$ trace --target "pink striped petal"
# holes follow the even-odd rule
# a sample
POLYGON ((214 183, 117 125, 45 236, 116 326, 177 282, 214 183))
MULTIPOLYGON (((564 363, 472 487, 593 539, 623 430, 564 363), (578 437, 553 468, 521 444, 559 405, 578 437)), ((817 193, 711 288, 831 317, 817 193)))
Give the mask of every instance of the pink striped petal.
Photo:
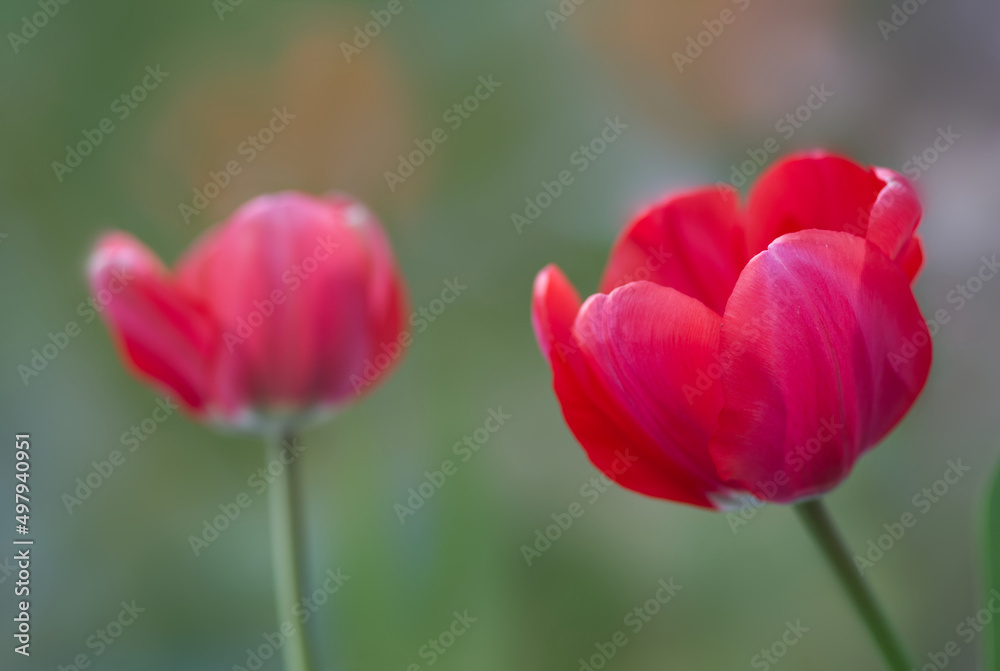
POLYGON ((200 414, 207 411, 211 397, 210 373, 218 343, 216 327, 209 312, 199 299, 179 285, 152 252, 126 233, 110 233, 99 241, 89 261, 88 272, 92 290, 96 297, 111 296, 103 315, 125 356, 138 373, 177 397, 191 410, 200 414))
MULTIPOLYGON (((330 204, 340 212, 340 217, 359 237, 365 249, 368 261, 367 278, 367 356, 364 361, 356 362, 350 377, 356 380, 360 378, 373 384, 365 384, 364 389, 369 390, 376 381, 383 379, 402 357, 403 335, 408 328, 404 321, 409 308, 408 299, 389 240, 373 214, 365 206, 345 195, 339 194, 330 198, 330 204), (373 362, 378 376, 376 380, 366 378, 366 370, 373 362)), ((329 387, 328 396, 334 399, 345 396, 348 385, 341 382, 329 387)), ((352 391, 357 386, 348 379, 352 391)))
POLYGON ((875 173, 885 184, 872 207, 868 224, 867 239, 881 249, 891 259, 898 262, 913 240, 917 227, 922 217, 922 207, 916 192, 908 180, 893 171, 883 168, 874 168, 875 173))
POLYGON ((748 264, 735 288, 722 321, 721 355, 730 362, 722 376, 726 403, 720 415, 718 431, 712 439, 711 452, 721 476, 769 501, 790 502, 821 494, 843 480, 858 457, 881 440, 906 414, 925 384, 931 361, 930 337, 909 286, 909 278, 876 245, 848 233, 809 230, 782 236, 748 264))
POLYGON ((220 327, 222 341, 214 382, 220 402, 230 416, 253 410, 271 414, 296 413, 312 404, 323 403, 352 389, 348 379, 369 353, 368 309, 367 305, 369 262, 363 239, 345 223, 343 213, 324 201, 291 192, 259 197, 242 206, 204 246, 182 261, 178 269, 183 281, 204 294, 220 327))
POLYGON ((610 296, 593 296, 577 317, 581 300, 558 268, 549 265, 536 279, 532 315, 537 338, 553 369, 554 387, 568 425, 592 462, 609 477, 625 487, 644 494, 712 509, 726 493, 715 474, 706 449, 717 406, 721 406, 721 388, 685 397, 682 378, 696 385, 698 363, 710 366, 718 336, 718 316, 700 304, 674 290, 644 282, 623 287, 610 296), (677 356, 672 364, 664 355, 664 367, 658 371, 652 364, 648 376, 631 369, 618 378, 614 362, 621 360, 608 343, 615 338, 633 338, 624 344, 627 359, 648 348, 673 347, 677 356), (646 405, 644 397, 629 397, 622 390, 633 385, 660 395, 646 405), (649 414, 669 407, 679 414, 653 418, 649 414), (655 372, 674 376, 672 381, 680 386, 656 379, 655 372))
POLYGON ((903 271, 910 279, 911 283, 915 281, 923 267, 924 263, 924 254, 922 240, 919 235, 914 235, 900 253, 898 258, 897 263, 903 271))

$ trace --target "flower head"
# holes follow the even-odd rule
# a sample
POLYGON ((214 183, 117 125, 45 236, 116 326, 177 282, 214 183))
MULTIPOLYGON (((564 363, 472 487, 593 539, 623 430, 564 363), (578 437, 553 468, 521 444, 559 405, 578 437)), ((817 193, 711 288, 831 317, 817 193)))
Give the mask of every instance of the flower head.
POLYGON ((294 192, 260 196, 245 204, 226 221, 206 232, 170 271, 151 251, 127 233, 111 232, 100 239, 89 261, 89 275, 93 292, 111 291, 114 297, 102 312, 125 358, 135 372, 177 397, 194 415, 239 427, 261 429, 299 421, 307 415, 334 407, 371 386, 381 372, 371 365, 382 344, 397 341, 406 311, 405 291, 388 242, 376 220, 364 206, 344 196, 318 198, 294 192))
POLYGON ((913 187, 897 173, 881 168, 865 169, 841 157, 816 152, 787 158, 762 175, 743 206, 730 186, 711 187, 666 197, 631 222, 615 245, 597 293, 583 302, 557 266, 544 268, 535 281, 532 316, 538 343, 553 369, 554 387, 568 425, 595 465, 623 486, 648 495, 706 507, 724 507, 737 493, 748 492, 763 500, 786 503, 821 495, 845 479, 858 457, 879 442, 905 415, 926 383, 931 361, 930 336, 910 288, 924 261, 921 243, 915 232, 922 212, 913 187))

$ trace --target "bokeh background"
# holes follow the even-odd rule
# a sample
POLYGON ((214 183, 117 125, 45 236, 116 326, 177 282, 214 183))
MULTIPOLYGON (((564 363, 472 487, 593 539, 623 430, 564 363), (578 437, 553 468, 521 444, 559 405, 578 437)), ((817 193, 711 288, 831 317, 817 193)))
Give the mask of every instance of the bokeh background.
MULTIPOLYGON (((283 189, 348 191, 369 204, 387 226, 416 307, 426 306, 455 278, 469 288, 415 341, 394 376, 361 403, 304 436, 313 582, 337 567, 351 578, 310 621, 324 670, 431 668, 420 648, 448 628, 457 610, 479 618, 433 665, 434 669, 576 669, 619 629, 629 638, 607 669, 745 669, 795 621, 810 629, 779 664, 788 669, 880 669, 876 651, 792 511, 768 506, 735 533, 726 517, 609 489, 529 568, 520 549, 572 503, 586 500, 580 488, 596 475, 563 422, 528 323, 533 274, 548 262, 558 262, 585 294, 595 287, 611 241, 632 212, 667 190, 729 179, 733 169, 773 136, 782 153, 818 145, 910 173, 925 198, 926 269, 915 290, 926 316, 945 308, 953 319, 935 337, 935 363, 928 387, 907 419, 828 500, 850 544, 859 551, 908 511, 920 521, 867 573, 916 656, 956 640, 962 651, 949 668, 980 669, 980 639, 966 643, 955 628, 980 607, 979 502, 999 454, 1000 278, 991 281, 959 310, 947 297, 1000 248, 1000 6, 986 0, 871 2, 587 0, 554 25, 557 0, 486 3, 401 0, 402 11, 348 62, 343 47, 387 2, 181 1, 155 4, 98 0, 66 4, 25 42, 6 37, 0 51, 3 122, 0 126, 0 310, 3 320, 0 426, 7 435, 29 430, 33 440, 33 654, 28 661, 12 653, 13 579, 0 569, 4 668, 58 669, 82 654, 98 669, 233 669, 275 629, 265 496, 260 497, 197 558, 187 540, 241 492, 265 458, 256 439, 215 433, 175 413, 129 453, 120 436, 152 415, 158 395, 125 372, 100 321, 85 321, 87 248, 109 226, 131 231, 171 261, 205 229, 257 193, 283 189), (629 127, 538 219, 518 233, 511 220, 612 117, 629 127), (498 407, 512 418, 403 525, 394 508, 498 407), (502 85, 404 182, 391 191, 383 174, 443 122, 442 115, 490 75, 502 85), (267 123, 276 107, 296 118, 189 222, 179 209, 267 123), (70 173, 58 178, 51 164, 108 115, 116 128, 70 173), (912 500, 958 457, 972 470, 924 515, 912 500), (684 589, 635 635, 622 619, 671 578, 684 589), (24 381, 17 370, 72 320, 81 331, 39 375, 24 381), (126 461, 70 513, 64 498, 115 449, 126 461), (680 72, 673 56, 727 8, 735 19, 680 72), (145 612, 102 652, 86 643, 133 599, 145 612), (119 121, 110 105, 142 80, 148 66, 170 74, 119 121), (775 124, 806 102, 814 85, 833 93, 789 138, 775 124), (949 129, 959 137, 924 170, 911 163, 949 129)), ((8 0, 0 6, 2 32, 18 34, 40 5, 30 0, 8 0)), ((0 511, 11 509, 13 456, 0 458, 0 511)))

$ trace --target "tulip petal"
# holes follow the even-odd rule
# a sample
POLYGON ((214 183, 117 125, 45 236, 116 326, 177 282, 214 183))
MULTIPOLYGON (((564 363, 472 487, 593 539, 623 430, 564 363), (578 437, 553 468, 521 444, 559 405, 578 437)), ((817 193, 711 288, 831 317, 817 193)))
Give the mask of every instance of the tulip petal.
POLYGON ((710 450, 722 477, 768 501, 789 502, 823 493, 844 479, 858 456, 881 440, 902 419, 925 385, 931 363, 930 337, 909 286, 908 276, 875 245, 849 233, 826 231, 804 231, 782 236, 748 264, 734 290, 722 320, 721 357, 728 362, 722 376, 726 401, 710 450))
MULTIPOLYGON (((366 249, 369 260, 367 277, 368 287, 367 305, 369 336, 368 360, 385 357, 391 358, 388 365, 378 367, 380 379, 402 358, 401 336, 406 329, 404 321, 408 308, 408 300, 390 243, 381 226, 372 213, 362 204, 343 194, 338 194, 330 198, 330 204, 340 212, 339 217, 359 235, 366 249)), ((354 374, 364 375, 362 370, 356 370, 354 374)))
POLYGON ((179 285, 153 253, 132 237, 123 233, 110 233, 99 241, 89 261, 88 270, 92 291, 96 297, 110 296, 103 314, 126 358, 139 373, 178 397, 189 409, 200 414, 205 412, 210 401, 210 372, 217 343, 217 330, 209 312, 199 299, 179 285))
MULTIPOLYGON (((644 376, 640 384, 663 390, 672 400, 661 400, 660 404, 679 403, 677 419, 667 419, 667 434, 684 435, 686 440, 701 441, 703 453, 691 455, 675 445, 663 446, 652 433, 663 435, 664 428, 655 422, 648 431, 638 420, 632 400, 622 396, 620 382, 609 383, 603 369, 591 365, 597 355, 606 359, 607 337, 618 337, 622 322, 616 317, 618 305, 627 305, 623 314, 632 315, 639 294, 652 293, 653 299, 646 309, 662 308, 690 313, 677 316, 663 332, 653 332, 651 321, 628 329, 648 339, 628 345, 629 358, 644 349, 675 338, 675 347, 681 347, 682 330, 703 341, 689 343, 692 351, 714 350, 713 338, 718 339, 718 316, 695 301, 675 291, 644 282, 620 289, 612 297, 594 296, 578 319, 582 331, 574 332, 573 326, 580 308, 579 296, 557 267, 549 266, 536 278, 532 317, 540 347, 552 365, 555 390, 568 426, 596 467, 622 486, 647 495, 708 508, 714 507, 725 495, 705 450, 714 417, 711 398, 700 399, 692 406, 677 388, 644 376)), ((721 406, 721 389, 716 389, 717 405, 721 406)), ((692 354, 691 362, 705 358, 692 354)), ((679 367, 667 365, 675 373, 679 367)))
POLYGON ((537 341, 545 358, 551 362, 554 348, 559 359, 564 361, 577 349, 572 337, 572 327, 581 305, 580 295, 556 265, 550 264, 537 274, 534 285, 531 318, 537 341))
POLYGON ((819 152, 815 152, 785 159, 766 172, 750 193, 748 241, 752 254, 761 251, 773 240, 787 233, 810 229, 844 231, 868 239, 902 267, 913 280, 922 266, 922 251, 910 245, 922 216, 922 208, 915 190, 908 180, 894 171, 879 167, 866 169, 844 158, 819 152))
MULTIPOLYGON (((914 236, 917 227, 922 217, 922 207, 916 192, 908 180, 893 171, 883 168, 875 168, 874 172, 885 184, 872 207, 868 224, 867 239, 884 251, 890 259, 898 261, 909 245, 914 236)), ((912 267, 912 259, 908 260, 912 267)))
POLYGON ((924 263, 924 254, 922 241, 919 235, 914 235, 900 253, 897 262, 900 267, 903 271, 910 279, 911 283, 915 281, 923 267, 924 263))
POLYGON ((368 255, 362 238, 345 223, 341 212, 324 201, 292 192, 257 197, 240 208, 218 233, 207 237, 204 245, 182 261, 178 271, 183 280, 207 297, 220 328, 222 341, 214 386, 221 405, 231 417, 252 409, 273 412, 296 411, 313 403, 331 401, 351 391, 350 374, 361 368, 369 347, 367 296, 368 255))
MULTIPOLYGON (((788 157, 774 165, 761 176, 750 191, 748 209, 747 243, 751 256, 761 252, 773 241, 784 234, 810 229, 848 232, 864 238, 868 231, 870 212, 886 183, 873 170, 864 168, 844 158, 819 152, 788 157)), ((886 221, 892 218, 890 213, 886 213, 886 221)), ((887 231, 884 238, 890 237, 887 231)))
POLYGON ((666 287, 671 287, 701 302, 721 316, 729 295, 748 259, 736 190, 727 186, 707 188, 671 196, 656 204, 643 213, 623 232, 613 249, 600 285, 600 291, 605 294, 629 282, 647 280, 666 287))

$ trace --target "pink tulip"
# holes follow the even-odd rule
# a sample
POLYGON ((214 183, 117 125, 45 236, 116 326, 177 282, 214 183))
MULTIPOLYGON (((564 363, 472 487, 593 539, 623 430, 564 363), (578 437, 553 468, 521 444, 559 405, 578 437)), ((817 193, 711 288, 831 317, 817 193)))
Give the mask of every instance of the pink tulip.
POLYGON ((624 486, 647 495, 710 508, 723 508, 744 491, 766 501, 789 503, 820 496, 845 479, 860 456, 881 441, 906 414, 925 385, 931 362, 930 336, 910 287, 924 260, 916 230, 922 210, 910 183, 893 171, 859 166, 843 158, 817 152, 785 159, 762 175, 743 206, 732 187, 708 187, 668 197, 638 217, 615 244, 598 292, 583 302, 557 266, 546 267, 536 278, 532 315, 539 344, 553 370, 554 386, 567 423, 595 465, 624 486))
POLYGON ((88 267, 93 292, 109 291, 114 296, 102 313, 125 358, 137 374, 179 399, 194 416, 238 427, 256 429, 284 425, 338 405, 371 388, 402 354, 378 368, 371 363, 383 350, 382 345, 398 341, 406 310, 405 289, 381 226, 364 206, 343 195, 319 198, 291 191, 257 197, 240 208, 226 221, 206 232, 170 271, 138 240, 123 232, 108 233, 97 243, 88 267))

